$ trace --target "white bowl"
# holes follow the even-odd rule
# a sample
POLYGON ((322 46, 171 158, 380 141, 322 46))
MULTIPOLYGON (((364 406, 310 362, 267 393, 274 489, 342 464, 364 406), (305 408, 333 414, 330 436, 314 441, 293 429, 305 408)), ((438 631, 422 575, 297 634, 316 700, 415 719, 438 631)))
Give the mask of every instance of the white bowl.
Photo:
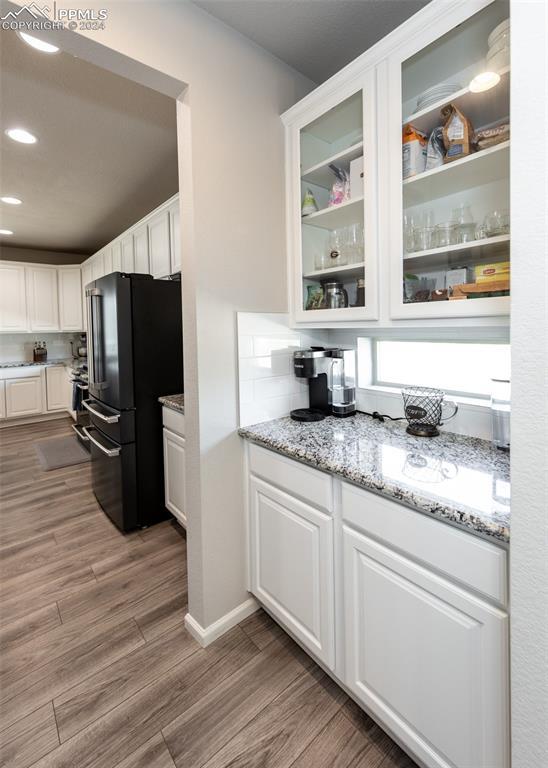
POLYGON ((497 38, 502 34, 509 31, 510 25, 510 19, 508 18, 495 27, 492 31, 488 37, 488 47, 491 47, 497 38))

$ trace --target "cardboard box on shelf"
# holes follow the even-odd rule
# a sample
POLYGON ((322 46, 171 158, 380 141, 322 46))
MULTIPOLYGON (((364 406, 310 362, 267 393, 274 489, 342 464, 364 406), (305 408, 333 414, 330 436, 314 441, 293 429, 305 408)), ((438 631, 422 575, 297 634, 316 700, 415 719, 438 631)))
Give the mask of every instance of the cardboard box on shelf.
POLYGON ((510 262, 508 261, 493 263, 474 266, 474 278, 476 283, 486 283, 502 279, 509 279, 510 271, 510 262))

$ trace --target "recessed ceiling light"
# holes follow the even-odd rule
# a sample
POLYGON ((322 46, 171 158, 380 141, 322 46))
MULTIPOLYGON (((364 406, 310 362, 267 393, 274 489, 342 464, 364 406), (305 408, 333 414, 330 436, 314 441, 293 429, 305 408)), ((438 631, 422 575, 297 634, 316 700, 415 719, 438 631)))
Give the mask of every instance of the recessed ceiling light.
POLYGON ((0 229, 0 235, 13 235, 13 231, 6 229, 0 229))
POLYGON ((9 196, 4 196, 0 198, 1 202, 11 205, 19 205, 23 202, 21 200, 15 197, 9 196))
POLYGON ((13 128, 5 131, 6 135, 15 141, 26 144, 33 144, 37 142, 37 138, 32 134, 26 130, 22 128, 13 128))
POLYGON ((495 72, 487 71, 479 74, 473 78, 469 85, 469 90, 474 93, 483 92, 497 85, 500 81, 500 75, 495 72))
POLYGON ((49 53, 57 53, 60 49, 59 47, 33 36, 27 33, 19 31, 18 33, 21 39, 30 46, 42 52, 49 53))

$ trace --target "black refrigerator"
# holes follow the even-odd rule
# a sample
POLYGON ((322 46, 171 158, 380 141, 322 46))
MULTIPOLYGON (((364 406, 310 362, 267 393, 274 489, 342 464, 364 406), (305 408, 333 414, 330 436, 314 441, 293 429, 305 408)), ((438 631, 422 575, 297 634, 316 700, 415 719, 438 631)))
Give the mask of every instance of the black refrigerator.
POLYGON ((151 525, 170 516, 164 503, 162 428, 161 407, 157 397, 183 392, 183 356, 181 283, 177 281, 157 280, 148 275, 114 272, 85 286, 88 324, 88 351, 89 397, 83 404, 89 412, 91 424, 85 429, 91 445, 91 466, 93 491, 101 507, 120 530, 126 531, 151 525))

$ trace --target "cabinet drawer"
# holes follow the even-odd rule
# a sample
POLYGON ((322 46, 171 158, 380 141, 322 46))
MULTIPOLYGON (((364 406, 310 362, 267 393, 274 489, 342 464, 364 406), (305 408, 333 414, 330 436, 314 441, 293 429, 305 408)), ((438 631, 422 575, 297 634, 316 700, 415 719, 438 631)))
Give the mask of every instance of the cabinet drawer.
POLYGON ((164 406, 162 409, 162 414, 163 426, 169 430, 182 437, 185 437, 185 418, 183 413, 164 406))
POLYGON ((332 495, 332 479, 330 475, 311 468, 305 465, 254 444, 249 445, 249 470, 254 474, 318 507, 331 511, 333 506, 332 495))
POLYGON ((441 521, 430 519, 421 513, 343 482, 342 491, 343 519, 353 526, 382 541, 444 574, 479 592, 502 605, 506 605, 508 601, 507 578, 507 551, 473 535, 460 531, 441 521))

